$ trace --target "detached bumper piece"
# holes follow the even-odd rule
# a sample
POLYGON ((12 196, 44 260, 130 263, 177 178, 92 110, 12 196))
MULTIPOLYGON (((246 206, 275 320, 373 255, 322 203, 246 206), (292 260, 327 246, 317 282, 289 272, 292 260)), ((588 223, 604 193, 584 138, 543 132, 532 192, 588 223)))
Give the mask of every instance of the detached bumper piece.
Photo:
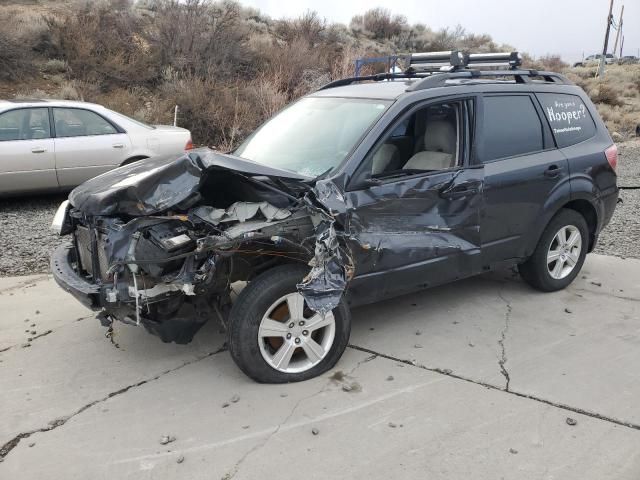
POLYGON ((60 287, 72 295, 84 305, 94 310, 100 310, 100 287, 84 279, 73 269, 72 265, 75 261, 75 248, 70 244, 58 246, 51 257, 51 270, 55 280, 60 287))

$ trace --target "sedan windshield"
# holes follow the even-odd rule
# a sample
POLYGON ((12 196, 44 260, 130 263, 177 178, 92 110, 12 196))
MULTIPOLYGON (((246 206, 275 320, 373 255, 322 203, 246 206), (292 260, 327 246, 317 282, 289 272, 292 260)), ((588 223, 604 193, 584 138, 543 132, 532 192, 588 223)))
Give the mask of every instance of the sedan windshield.
POLYGON ((239 156, 272 167, 292 171, 307 176, 314 177, 338 166, 357 144, 367 130, 381 115, 389 105, 390 101, 348 98, 306 97, 287 108, 268 121, 244 142, 234 153, 239 156))

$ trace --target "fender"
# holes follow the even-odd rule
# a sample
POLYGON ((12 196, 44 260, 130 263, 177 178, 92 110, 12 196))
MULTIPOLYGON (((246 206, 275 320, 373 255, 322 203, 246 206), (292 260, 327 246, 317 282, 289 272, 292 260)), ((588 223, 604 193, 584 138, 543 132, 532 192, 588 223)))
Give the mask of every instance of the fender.
POLYGON ((592 178, 588 175, 584 173, 576 173, 571 179, 571 200, 585 200, 594 208, 596 215, 596 225, 595 234, 599 233, 603 225, 602 219, 605 217, 605 205, 602 198, 617 192, 617 187, 609 191, 601 191, 594 183, 592 178))
POLYGON ((541 214, 523 238, 527 238, 523 243, 520 257, 525 258, 530 256, 535 249, 544 230, 550 221, 556 214, 565 205, 571 201, 571 197, 572 191, 571 186, 570 177, 565 177, 567 178, 556 186, 556 187, 546 199, 541 210, 541 214))

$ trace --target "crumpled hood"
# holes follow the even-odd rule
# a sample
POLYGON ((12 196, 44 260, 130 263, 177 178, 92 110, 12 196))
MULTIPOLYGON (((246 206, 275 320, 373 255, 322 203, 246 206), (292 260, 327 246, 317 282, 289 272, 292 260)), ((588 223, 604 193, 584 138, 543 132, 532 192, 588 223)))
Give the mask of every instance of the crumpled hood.
POLYGON ((173 155, 155 157, 114 169, 87 181, 76 188, 69 195, 70 204, 87 215, 112 215, 118 213, 133 216, 153 215, 179 204, 198 192, 205 173, 217 169, 236 171, 251 176, 260 176, 277 177, 296 180, 309 180, 309 177, 259 164, 249 160, 204 148, 195 150, 177 158, 173 155))

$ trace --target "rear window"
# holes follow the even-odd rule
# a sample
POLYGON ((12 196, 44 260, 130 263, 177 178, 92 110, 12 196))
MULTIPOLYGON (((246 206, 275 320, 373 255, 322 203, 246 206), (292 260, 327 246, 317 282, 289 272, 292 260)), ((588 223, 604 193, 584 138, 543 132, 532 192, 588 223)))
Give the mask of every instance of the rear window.
POLYGON ((518 96, 490 96, 484 97, 483 133, 484 149, 484 161, 486 162, 498 159, 532 153, 543 150, 543 137, 541 121, 530 97, 525 95, 518 96))
POLYGON ((566 94, 539 94, 537 96, 541 103, 554 135, 557 145, 561 148, 576 144, 586 140, 594 136, 596 132, 595 124, 585 104, 579 96, 566 94))

